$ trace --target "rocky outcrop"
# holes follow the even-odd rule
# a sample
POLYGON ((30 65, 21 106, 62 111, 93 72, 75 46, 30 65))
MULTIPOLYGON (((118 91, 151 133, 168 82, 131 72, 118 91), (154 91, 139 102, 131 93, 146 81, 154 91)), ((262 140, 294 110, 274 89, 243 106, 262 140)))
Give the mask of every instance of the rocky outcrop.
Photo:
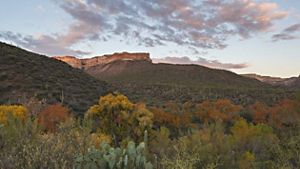
POLYGON ((58 60, 60 60, 67 63, 73 67, 81 69, 87 69, 94 66, 107 64, 118 60, 141 60, 151 62, 153 61, 150 58, 150 54, 148 53, 130 53, 124 52, 122 53, 115 53, 111 55, 106 55, 89 58, 80 59, 73 56, 58 56, 52 57, 58 60))
POLYGON ((73 56, 55 56, 52 58, 59 60, 60 60, 67 63, 73 67, 81 69, 82 67, 82 63, 81 59, 79 59, 73 56))

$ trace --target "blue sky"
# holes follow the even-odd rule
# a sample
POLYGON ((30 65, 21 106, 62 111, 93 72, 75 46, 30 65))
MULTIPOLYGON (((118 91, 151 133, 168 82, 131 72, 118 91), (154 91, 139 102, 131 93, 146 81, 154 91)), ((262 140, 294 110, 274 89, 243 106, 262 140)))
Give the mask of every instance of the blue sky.
POLYGON ((154 60, 158 62, 203 64, 210 67, 228 69, 238 73, 255 73, 265 75, 287 77, 300 75, 300 1, 296 0, 177 0, 168 1, 152 0, 147 1, 129 0, 34 0, 23 1, 11 0, 9 1, 0 1, 0 40, 20 46, 29 50, 51 56, 56 55, 74 55, 80 57, 86 57, 124 51, 133 52, 149 52, 154 60))

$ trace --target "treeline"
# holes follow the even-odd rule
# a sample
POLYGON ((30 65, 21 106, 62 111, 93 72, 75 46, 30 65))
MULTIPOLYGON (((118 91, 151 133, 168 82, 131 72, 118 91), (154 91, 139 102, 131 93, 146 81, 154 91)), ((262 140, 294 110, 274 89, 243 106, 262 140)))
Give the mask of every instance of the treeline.
POLYGON ((264 103, 268 105, 271 105, 285 98, 292 99, 296 90, 288 90, 283 88, 267 87, 255 87, 251 88, 243 87, 237 87, 231 86, 231 87, 219 85, 220 86, 206 85, 201 84, 188 86, 181 85, 177 85, 175 81, 172 85, 168 84, 149 84, 145 83, 141 84, 129 83, 118 83, 114 84, 114 88, 122 93, 126 94, 131 100, 138 101, 143 101, 148 105, 159 106, 166 102, 171 100, 179 104, 183 104, 186 102, 190 102, 197 103, 202 102, 208 100, 229 99, 236 104, 245 105, 253 104, 257 101, 264 103))
POLYGON ((289 169, 300 168, 300 98, 281 100, 271 106, 261 102, 256 102, 247 106, 239 105, 227 99, 218 99, 214 101, 204 101, 199 103, 187 102, 180 104, 170 101, 155 107, 146 105, 142 103, 133 103, 124 95, 114 93, 101 97, 98 103, 90 107, 85 113, 83 118, 74 117, 68 108, 60 104, 48 105, 41 105, 37 102, 33 102, 23 105, 0 105, 0 168, 78 168, 127 169, 196 169, 200 168, 209 169, 239 168, 244 169, 260 168, 267 169, 284 168, 289 169))

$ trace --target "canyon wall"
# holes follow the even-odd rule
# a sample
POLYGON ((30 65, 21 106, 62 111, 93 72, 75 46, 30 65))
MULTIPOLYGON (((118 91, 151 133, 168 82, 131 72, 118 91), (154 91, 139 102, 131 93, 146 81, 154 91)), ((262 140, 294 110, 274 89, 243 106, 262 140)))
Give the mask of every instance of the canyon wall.
POLYGON ((116 53, 109 55, 97 56, 92 58, 88 58, 80 59, 73 56, 58 56, 52 57, 58 60, 60 60, 67 63, 73 67, 81 69, 86 69, 93 66, 106 64, 112 62, 119 60, 142 60, 152 62, 152 61, 150 58, 150 54, 148 53, 130 53, 125 52, 121 53, 116 53))

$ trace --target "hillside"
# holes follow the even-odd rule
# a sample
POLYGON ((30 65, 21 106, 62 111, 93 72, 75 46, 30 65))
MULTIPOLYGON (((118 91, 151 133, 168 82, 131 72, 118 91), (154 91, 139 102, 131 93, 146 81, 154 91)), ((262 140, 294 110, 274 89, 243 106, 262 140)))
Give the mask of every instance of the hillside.
POLYGON ((270 84, 270 85, 284 87, 298 89, 296 88, 300 88, 300 76, 298 77, 283 78, 267 76, 263 76, 255 74, 240 74, 243 76, 259 80, 259 81, 270 84))
POLYGON ((276 88, 256 80, 238 75, 229 71, 212 69, 203 66, 195 65, 184 65, 162 64, 154 64, 150 61, 144 60, 118 60, 107 64, 103 64, 88 68, 86 72, 99 79, 102 79, 114 85, 116 89, 129 96, 136 101, 144 101, 151 104, 158 104, 170 100, 175 100, 181 103, 188 101, 193 101, 197 102, 209 99, 227 98, 232 100, 237 103, 247 104, 252 103, 256 100, 260 100, 269 103, 273 102, 280 98, 285 97, 284 91, 282 89, 276 88))
POLYGON ((154 64, 148 61, 127 61, 121 60, 102 65, 95 66, 85 70, 93 76, 99 78, 106 80, 110 82, 129 82, 141 84, 149 83, 154 84, 163 84, 174 85, 175 81, 177 85, 191 86, 216 87, 234 88, 237 87, 263 87, 268 86, 256 80, 242 77, 234 73, 227 71, 223 70, 211 69, 203 66, 195 65, 180 65, 168 64, 162 63, 154 64))
POLYGON ((106 94, 109 88, 108 84, 102 81, 95 79, 81 70, 73 68, 67 64, 63 62, 40 55, 26 51, 21 49, 4 43, 0 43, 0 104, 11 103, 17 103, 25 99, 33 97, 46 100, 47 103, 61 102, 63 97, 64 104, 68 105, 74 111, 78 113, 84 112, 88 107, 96 102, 100 96, 106 94))

